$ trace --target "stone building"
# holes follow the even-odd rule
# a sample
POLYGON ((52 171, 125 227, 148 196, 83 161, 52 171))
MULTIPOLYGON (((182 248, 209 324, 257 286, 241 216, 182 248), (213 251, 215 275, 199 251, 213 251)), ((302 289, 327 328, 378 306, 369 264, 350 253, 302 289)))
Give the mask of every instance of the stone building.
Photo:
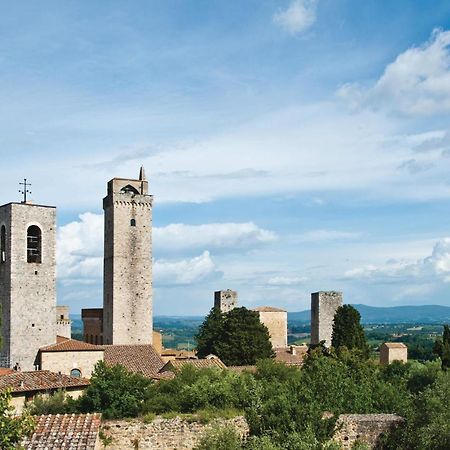
POLYGON ((142 167, 138 179, 129 179, 115 178, 108 182, 107 195, 103 201, 105 216, 104 241, 104 288, 103 311, 103 340, 105 344, 151 344, 153 323, 152 316, 152 209, 153 197, 148 194, 148 184, 142 167))
POLYGON ((55 252, 56 230, 56 207, 22 203, 10 203, 0 207, 0 302, 2 309, 2 344, 0 365, 7 367, 14 366, 23 370, 35 370, 37 363, 36 359, 39 348, 54 343, 56 339, 56 267, 55 252))
POLYGON ((85 342, 92 344, 99 345, 103 345, 104 341, 103 334, 103 308, 89 308, 87 309, 82 309, 83 333, 83 338, 85 342))
POLYGON ((229 289, 225 290, 221 290, 214 293, 214 308, 219 309, 222 313, 226 313, 237 307, 237 300, 238 296, 237 292, 229 289))
POLYGON ((332 331, 335 312, 342 304, 342 293, 333 291, 321 291, 311 294, 311 344, 316 345, 322 341, 325 341, 325 346, 330 348, 332 339, 332 331))
POLYGON ((380 347, 380 364, 388 365, 395 361, 407 362, 408 358, 408 350, 406 345, 402 343, 398 343, 394 342, 395 343, 383 343, 380 347))
POLYGON ((71 321, 69 315, 69 306, 61 306, 57 305, 56 308, 56 335, 64 337, 71 339, 71 321))
POLYGON ((254 308, 253 311, 258 313, 260 322, 267 327, 270 336, 270 340, 273 348, 287 348, 287 311, 282 309, 266 306, 254 308))

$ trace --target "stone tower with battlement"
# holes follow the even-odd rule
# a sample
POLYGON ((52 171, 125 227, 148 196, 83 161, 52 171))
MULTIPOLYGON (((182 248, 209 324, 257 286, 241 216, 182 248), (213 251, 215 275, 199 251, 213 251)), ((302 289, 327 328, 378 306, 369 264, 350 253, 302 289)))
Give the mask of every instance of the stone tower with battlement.
POLYGON ((16 367, 22 370, 34 370, 39 363, 36 359, 40 347, 56 343, 56 264, 55 255, 56 233, 56 207, 36 205, 25 203, 10 203, 0 207, 0 299, 2 319, 2 347, 0 351, 0 367, 16 367))
POLYGON ((138 179, 115 178, 108 182, 107 195, 103 200, 104 218, 104 289, 103 312, 103 344, 151 344, 153 324, 152 310, 152 208, 153 198, 148 192, 148 184, 142 167, 138 179))
POLYGON ((226 313, 237 307, 237 296, 238 296, 237 292, 229 289, 225 290, 217 291, 214 294, 214 308, 219 309, 222 313, 226 313))
POLYGON ((322 341, 325 341, 325 346, 330 348, 332 339, 332 333, 334 317, 336 311, 342 304, 342 293, 333 291, 322 291, 311 294, 311 344, 315 345, 322 341))

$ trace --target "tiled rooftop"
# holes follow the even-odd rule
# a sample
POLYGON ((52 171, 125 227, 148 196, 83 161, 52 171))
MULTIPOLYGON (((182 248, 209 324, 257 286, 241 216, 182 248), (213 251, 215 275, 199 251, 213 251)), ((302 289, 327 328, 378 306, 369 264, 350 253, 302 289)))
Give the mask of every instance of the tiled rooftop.
POLYGON ((252 309, 253 311, 260 312, 286 312, 286 310, 278 308, 267 306, 260 306, 262 307, 257 307, 252 309))
POLYGON ((83 378, 69 376, 44 370, 45 371, 15 372, 0 376, 0 391, 10 388, 13 393, 21 392, 42 391, 53 389, 89 386, 89 381, 83 378))
POLYGON ((171 371, 176 370, 180 370, 187 365, 189 365, 199 369, 208 368, 214 368, 225 369, 226 365, 218 358, 212 358, 210 359, 177 359, 169 361, 164 366, 161 370, 161 372, 171 371))
POLYGON ((291 347, 281 348, 274 349, 275 355, 275 361, 285 363, 286 365, 297 366, 301 366, 305 357, 307 353, 308 348, 305 344, 305 346, 294 346, 295 354, 293 354, 291 347))
POLYGON ((105 345, 104 362, 110 366, 117 364, 124 366, 129 372, 140 373, 145 376, 152 378, 161 378, 157 374, 164 365, 163 361, 152 345, 105 345))
POLYGON ((85 414, 77 415, 74 414, 70 415, 45 415, 36 417, 37 423, 36 429, 32 435, 20 444, 27 450, 95 450, 99 437, 98 437, 101 420, 101 414, 85 414))
POLYGON ((103 351, 105 347, 101 346, 92 344, 81 341, 76 340, 67 338, 61 336, 57 336, 57 342, 51 345, 43 347, 39 350, 42 352, 55 352, 78 351, 103 351))

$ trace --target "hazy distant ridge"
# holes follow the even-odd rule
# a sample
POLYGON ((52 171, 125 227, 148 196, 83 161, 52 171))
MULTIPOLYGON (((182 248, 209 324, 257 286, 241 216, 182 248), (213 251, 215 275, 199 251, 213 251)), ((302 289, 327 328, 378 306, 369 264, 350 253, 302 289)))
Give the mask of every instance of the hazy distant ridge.
MULTIPOLYGON (((376 307, 358 304, 353 305, 360 313, 362 318, 362 322, 367 323, 413 323, 417 322, 424 323, 445 323, 450 322, 450 307, 438 305, 404 306, 386 307, 376 307)), ((288 321, 310 322, 310 310, 298 312, 288 312, 288 321)))

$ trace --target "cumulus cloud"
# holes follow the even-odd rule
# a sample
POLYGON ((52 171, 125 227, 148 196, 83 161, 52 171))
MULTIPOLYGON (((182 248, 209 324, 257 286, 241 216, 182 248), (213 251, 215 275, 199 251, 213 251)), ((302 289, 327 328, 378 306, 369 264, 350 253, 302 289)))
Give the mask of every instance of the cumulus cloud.
POLYGON ((413 47, 398 55, 394 61, 386 66, 384 72, 374 85, 366 89, 360 85, 352 83, 342 86, 338 91, 338 95, 348 101, 350 105, 354 107, 366 104, 378 108, 386 108, 399 111, 409 115, 427 115, 450 112, 450 31, 433 30, 430 40, 420 46, 413 47))
POLYGON ((432 250, 431 255, 415 261, 397 260, 393 259, 388 261, 382 265, 369 265, 349 270, 345 273, 345 278, 371 280, 377 282, 407 282, 413 280, 426 281, 432 280, 441 281, 446 283, 450 282, 450 238, 444 238, 436 242, 432 250))
POLYGON ((242 250, 269 243, 275 241, 277 237, 273 232, 263 229, 251 222, 245 223, 217 223, 198 225, 174 224, 159 228, 155 227, 153 231, 153 238, 156 247, 165 250, 182 250, 203 248, 216 249, 226 249, 231 250, 238 249, 242 250))
POLYGON ((159 260, 154 262, 153 269, 154 278, 156 286, 181 285, 186 285, 198 282, 203 281, 214 276, 220 276, 221 274, 217 269, 208 251, 204 251, 202 254, 196 257, 179 261, 171 261, 159 260))
POLYGON ((288 7, 286 9, 278 11, 273 17, 274 22, 283 28, 283 29, 292 34, 297 34, 305 31, 313 25, 316 19, 317 0, 292 0, 288 7))
POLYGON ((307 277, 297 276, 274 276, 267 281, 267 284, 271 286, 292 286, 299 285, 307 281, 307 277))

